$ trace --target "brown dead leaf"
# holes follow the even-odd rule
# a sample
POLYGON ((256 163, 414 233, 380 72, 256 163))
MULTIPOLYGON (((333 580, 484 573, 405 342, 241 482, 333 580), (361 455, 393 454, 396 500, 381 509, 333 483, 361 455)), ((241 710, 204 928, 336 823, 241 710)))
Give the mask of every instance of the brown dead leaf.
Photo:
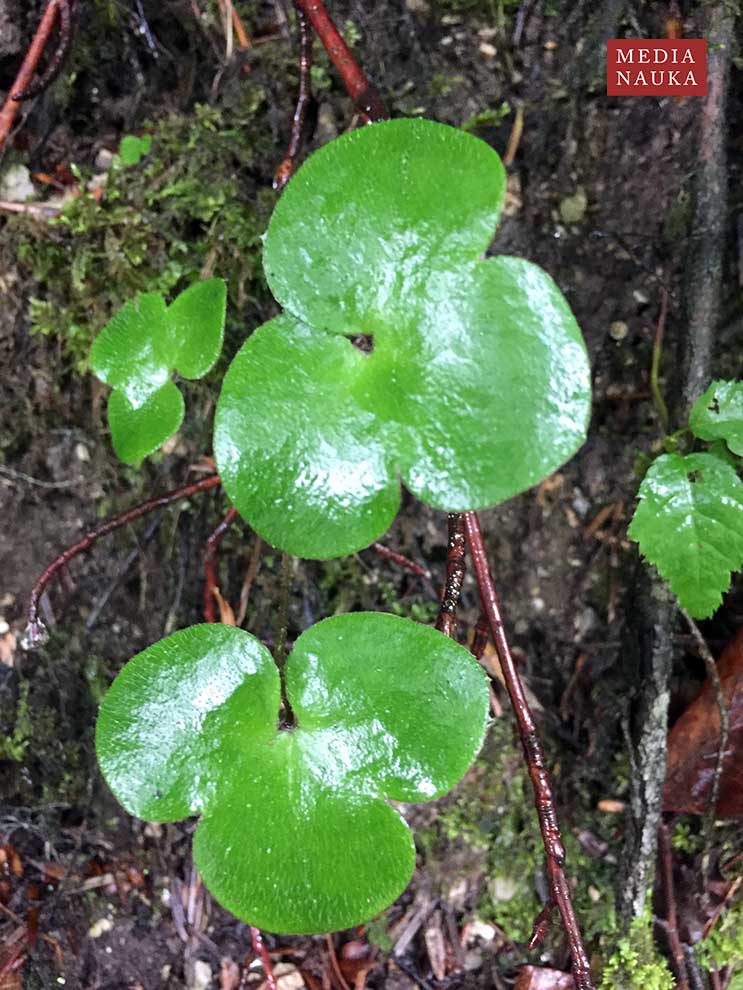
MULTIPOLYGON (((687 708, 671 729, 668 739, 668 769, 664 793, 663 811, 699 814, 705 813, 714 775, 720 736, 720 717, 712 685, 708 680, 698 696, 687 708)), ((721 818, 743 817, 743 627, 724 650, 716 666, 729 710, 730 733, 720 789, 720 796, 716 813, 721 818)))
POLYGON ((516 981, 514 990, 574 990, 575 985, 572 975, 558 970, 528 966, 523 966, 520 971, 516 981))

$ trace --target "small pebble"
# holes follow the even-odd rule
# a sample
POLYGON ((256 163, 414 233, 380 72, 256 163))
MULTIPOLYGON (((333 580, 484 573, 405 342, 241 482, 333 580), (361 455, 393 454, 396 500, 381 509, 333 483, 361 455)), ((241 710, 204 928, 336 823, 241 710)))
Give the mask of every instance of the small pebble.
POLYGON ((613 321, 609 328, 609 333, 612 338, 613 339, 618 342, 624 340, 627 336, 629 327, 625 321, 613 321))

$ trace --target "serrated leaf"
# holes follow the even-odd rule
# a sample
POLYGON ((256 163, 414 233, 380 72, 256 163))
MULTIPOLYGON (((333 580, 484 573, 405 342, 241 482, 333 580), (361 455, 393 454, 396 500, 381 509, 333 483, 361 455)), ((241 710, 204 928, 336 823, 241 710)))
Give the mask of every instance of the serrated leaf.
POLYGON ((290 730, 278 730, 279 677, 269 653, 253 636, 237 628, 217 625, 197 626, 174 634, 135 657, 120 673, 101 706, 95 739, 101 768, 112 790, 128 811, 150 820, 171 821, 193 814, 201 815, 194 842, 194 859, 209 889, 226 908, 249 923, 283 934, 329 931, 360 924, 387 906, 407 885, 416 859, 407 825, 385 800, 426 801, 448 790, 463 775, 482 743, 488 712, 487 680, 467 650, 434 630, 391 615, 356 613, 321 621, 299 637, 286 665, 287 694, 298 724, 290 730))
POLYGON ((531 263, 516 258, 482 258, 499 215, 505 186, 502 162, 485 143, 458 130, 423 120, 397 120, 355 130, 316 152, 289 183, 276 208, 265 239, 264 266, 270 286, 286 313, 251 335, 225 377, 215 422, 214 453, 226 492, 239 512, 272 544, 305 557, 331 557, 353 552, 380 536, 395 515, 401 482, 432 506, 454 512, 486 507, 528 489, 565 462, 583 443, 590 409, 590 374, 584 342, 567 303, 550 277, 531 263), (346 337, 371 336, 372 353, 363 353, 346 337))
POLYGON ((628 532, 629 537, 638 542, 643 556, 656 567, 686 609, 696 618, 705 618, 712 614, 721 603, 723 593, 729 586, 731 572, 739 570, 743 564, 743 484, 729 464, 711 454, 699 453, 684 457, 676 454, 663 454, 650 467, 639 489, 639 503, 628 532))
POLYGON ((725 440, 733 453, 743 457, 743 381, 714 381, 692 407, 689 419, 689 426, 696 436, 704 440, 725 440))
POLYGON ((114 388, 109 404, 109 422, 115 451, 126 463, 134 463, 155 450, 177 429, 183 418, 183 400, 171 379, 172 372, 177 369, 186 378, 197 378, 207 373, 216 361, 222 345, 226 300, 226 285, 220 278, 195 283, 178 296, 172 305, 167 308, 161 293, 142 293, 124 305, 110 320, 93 343, 90 358, 91 368, 102 381, 114 388))

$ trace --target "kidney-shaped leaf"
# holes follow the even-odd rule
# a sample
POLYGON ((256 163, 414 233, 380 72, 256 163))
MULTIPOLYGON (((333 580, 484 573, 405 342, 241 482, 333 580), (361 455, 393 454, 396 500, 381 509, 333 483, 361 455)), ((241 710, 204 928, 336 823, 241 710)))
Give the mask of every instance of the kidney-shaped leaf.
POLYGON ((279 730, 280 677, 268 651, 252 635, 230 626, 202 625, 179 631, 134 657, 118 676, 101 706, 95 739, 101 770, 126 810, 148 820, 171 821, 193 814, 201 815, 194 842, 194 858, 212 894, 237 917, 268 930, 287 934, 332 931, 362 923, 387 906, 405 888, 414 867, 414 847, 407 825, 385 799, 425 802, 445 792, 463 776, 483 741, 488 709, 487 681, 482 670, 465 649, 433 629, 394 616, 376 613, 355 613, 324 620, 300 635, 286 663, 286 691, 297 725, 279 730))
POLYGON ((705 440, 725 440, 732 453, 743 456, 743 381, 714 381, 692 407, 689 419, 689 426, 696 436, 705 440))
POLYGON ((264 264, 269 284, 286 312, 254 333, 238 353, 225 379, 217 410, 214 449, 224 487, 239 512, 272 544, 305 557, 332 557, 355 551, 377 538, 391 522, 398 505, 400 479, 415 494, 438 509, 461 511, 493 505, 536 484, 570 457, 584 440, 590 406, 590 375, 584 343, 568 305, 550 277, 535 265, 512 257, 482 259, 501 209, 505 172, 498 156, 481 140, 452 128, 422 120, 398 120, 369 126, 342 137, 316 152, 290 181, 275 210, 265 239, 264 264), (353 344, 368 337, 366 351, 353 344))
POLYGON ((136 463, 155 450, 179 428, 183 418, 184 406, 182 397, 170 379, 174 369, 186 378, 198 378, 207 373, 216 361, 222 346, 226 303, 226 284, 218 278, 194 283, 167 306, 161 294, 156 292, 142 293, 124 305, 112 318, 94 341, 90 357, 91 368, 99 378, 114 389, 109 400, 109 425, 116 454, 126 463, 136 463))
POLYGON ((639 503, 628 532, 629 537, 638 542, 642 554, 668 582, 682 605, 696 618, 709 617, 721 603, 723 593, 729 586, 731 573, 743 566, 743 486, 734 469, 722 459, 710 453, 699 453, 685 456, 666 454, 657 458, 650 467, 639 489, 639 503))

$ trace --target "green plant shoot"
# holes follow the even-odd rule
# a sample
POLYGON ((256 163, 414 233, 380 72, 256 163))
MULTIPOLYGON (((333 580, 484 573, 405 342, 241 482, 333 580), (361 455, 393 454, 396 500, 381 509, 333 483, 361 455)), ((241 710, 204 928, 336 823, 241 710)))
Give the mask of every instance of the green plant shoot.
POLYGON ((206 374, 215 363, 222 347, 226 304, 226 285, 220 278, 195 283, 183 292, 168 307, 160 292, 141 293, 117 312, 97 337, 91 350, 90 362, 92 369, 100 379, 114 388, 109 397, 108 414, 113 446, 120 459, 127 463, 137 463, 157 449, 179 428, 184 416, 184 401, 180 391, 171 379, 172 370, 177 370, 183 378, 196 379, 206 374))

